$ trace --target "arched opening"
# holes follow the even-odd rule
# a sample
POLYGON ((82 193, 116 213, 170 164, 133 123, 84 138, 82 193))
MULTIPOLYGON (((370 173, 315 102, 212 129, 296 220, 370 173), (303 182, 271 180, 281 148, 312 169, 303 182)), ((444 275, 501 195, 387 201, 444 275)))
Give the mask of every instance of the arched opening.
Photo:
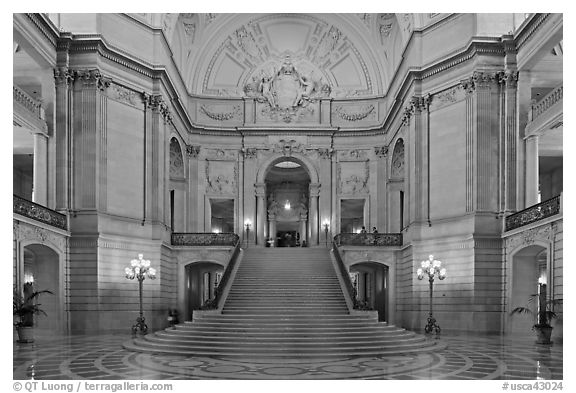
POLYGON ((388 277, 388 266, 373 262, 363 262, 354 264, 350 268, 350 275, 356 294, 356 298, 361 307, 365 309, 370 309, 378 311, 378 317, 379 321, 388 321, 389 319, 387 303, 389 298, 388 291, 389 286, 388 277))
POLYGON ((169 173, 170 177, 169 189, 170 216, 170 226, 173 232, 186 232, 185 224, 186 212, 185 210, 186 190, 185 172, 183 155, 178 140, 173 136, 170 141, 169 173))
POLYGON ((55 251, 45 245, 37 244, 31 244, 24 247, 24 264, 23 268, 24 276, 22 281, 24 297, 35 291, 50 290, 53 294, 43 294, 38 300, 40 307, 46 314, 34 315, 34 325, 36 330, 46 333, 61 333, 65 327, 62 314, 63 308, 63 302, 60 291, 61 285, 59 256, 55 251))
MULTIPOLYGON (((538 245, 531 245, 514 254, 512 261, 512 276, 509 311, 520 306, 527 307, 536 310, 537 300, 529 301, 531 296, 538 293, 539 287, 539 281, 548 282, 548 272, 547 249, 538 245)), ((535 322, 535 316, 528 314, 516 314, 509 317, 509 324, 508 332, 514 334, 533 335, 531 329, 535 322)))
POLYGON ((401 232, 407 224, 405 206, 406 206, 405 202, 406 198, 404 180, 405 182, 405 153, 403 140, 399 138, 396 143, 393 151, 391 163, 390 177, 388 191, 389 203, 388 218, 389 227, 391 232, 401 232))
POLYGON ((185 296, 185 300, 186 308, 184 318, 191 321, 193 310, 198 310, 205 306, 215 298, 215 291, 224 271, 224 267, 219 264, 212 262, 195 262, 185 266, 186 287, 185 296))
POLYGON ((286 157, 271 164, 265 176, 266 203, 266 213, 268 222, 267 245, 273 247, 302 247, 307 245, 309 236, 308 229, 310 191, 310 176, 307 170, 300 161, 291 157, 286 157))

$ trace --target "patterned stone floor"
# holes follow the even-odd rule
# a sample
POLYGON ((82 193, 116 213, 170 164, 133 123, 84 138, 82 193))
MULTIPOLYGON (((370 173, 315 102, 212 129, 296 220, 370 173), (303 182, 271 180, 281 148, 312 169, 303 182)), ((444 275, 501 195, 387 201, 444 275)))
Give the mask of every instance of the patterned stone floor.
POLYGON ((130 352, 122 348, 122 344, 130 335, 105 335, 99 336, 41 337, 32 344, 13 344, 13 379, 18 380, 34 379, 41 380, 123 380, 247 379, 252 380, 269 379, 320 380, 337 379, 443 380, 537 380, 563 380, 563 350, 561 342, 550 346, 535 345, 533 338, 470 336, 440 337, 445 348, 434 352, 383 357, 362 357, 306 360, 300 359, 269 360, 257 359, 238 359, 215 357, 162 356, 130 352))

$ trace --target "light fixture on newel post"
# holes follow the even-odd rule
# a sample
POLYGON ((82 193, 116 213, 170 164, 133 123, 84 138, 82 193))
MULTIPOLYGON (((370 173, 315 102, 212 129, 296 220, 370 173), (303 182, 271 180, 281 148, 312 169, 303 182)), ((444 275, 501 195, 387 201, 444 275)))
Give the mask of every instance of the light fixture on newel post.
POLYGON ((147 278, 152 279, 156 279, 156 270, 150 266, 150 260, 143 259, 143 254, 139 254, 137 259, 133 259, 131 262, 131 266, 125 268, 126 279, 137 279, 139 283, 139 316, 132 328, 133 334, 140 330, 142 334, 146 334, 148 329, 143 314, 143 281, 147 278))
POLYGON ((327 219, 323 221, 323 225, 322 223, 325 233, 326 248, 327 246, 328 248, 328 238, 329 226, 329 222, 327 219))
POLYGON ((248 218, 245 222, 246 234, 246 248, 248 248, 249 240, 249 235, 251 224, 251 222, 248 218))
POLYGON ((436 320, 433 316, 433 284, 436 274, 440 280, 446 279, 446 269, 441 267, 442 262, 434 259, 434 255, 429 255, 428 260, 422 261, 421 266, 417 271, 418 279, 421 280, 427 275, 429 280, 429 316, 427 320, 427 324, 425 327, 425 332, 430 334, 433 330, 437 334, 439 334, 441 330, 440 326, 437 324, 436 320))

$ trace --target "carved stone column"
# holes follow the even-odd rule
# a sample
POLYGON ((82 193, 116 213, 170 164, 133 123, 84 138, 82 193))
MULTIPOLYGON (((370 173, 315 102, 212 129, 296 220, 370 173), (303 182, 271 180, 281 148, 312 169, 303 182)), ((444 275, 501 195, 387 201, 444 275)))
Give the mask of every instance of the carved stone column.
POLYGON ((518 160, 517 149, 519 138, 517 123, 517 99, 518 71, 506 71, 501 74, 500 78, 500 82, 504 84, 504 127, 503 144, 504 148, 503 157, 503 177, 504 182, 503 187, 504 204, 503 208, 505 212, 512 212, 517 210, 517 197, 516 193, 517 185, 517 170, 516 166, 518 160))
POLYGON ((538 203, 539 180, 538 139, 539 139, 536 134, 525 139, 526 171, 526 195, 525 193, 526 208, 538 203))
MULTIPOLYGON (((198 157, 200 153, 200 146, 196 145, 186 145, 186 152, 188 159, 188 196, 188 210, 187 232, 201 232, 199 216, 200 217, 198 204, 199 196, 199 168, 198 170, 199 162, 198 157)), ((242 233, 240 229, 240 233, 242 233)))
POLYGON ((303 245, 305 240, 307 245, 309 242, 307 235, 307 219, 306 215, 301 215, 300 218, 300 239, 301 245, 303 245))
POLYGON ((70 125, 72 113, 71 102, 71 87, 73 80, 73 75, 67 67, 54 68, 55 88, 55 135, 56 141, 55 145, 56 153, 56 210, 67 210, 71 208, 71 149, 72 138, 70 125))
POLYGON ((311 183, 309 187, 309 194, 310 198, 309 207, 309 227, 310 225, 309 234, 310 232, 309 242, 310 246, 319 244, 319 232, 318 228, 319 224, 318 215, 318 199, 320 191, 320 184, 316 183, 311 183))
POLYGON ((72 158, 73 156, 73 183, 72 187, 73 193, 74 207, 80 209, 95 209, 106 210, 105 204, 106 176, 102 169, 106 167, 106 146, 107 134, 106 111, 106 100, 105 91, 110 84, 110 80, 106 78, 96 68, 87 70, 75 70, 74 93, 72 158))
POLYGON ((255 242, 257 245, 264 246, 265 244, 265 230, 267 226, 267 217, 266 210, 267 212, 266 199, 266 187, 265 183, 256 183, 255 186, 257 212, 255 226, 256 237, 255 242))
POLYGON ((270 213, 268 217, 269 223, 269 227, 268 238, 274 241, 270 243, 270 247, 275 247, 276 240, 277 224, 276 216, 274 215, 270 215, 270 213))
POLYGON ((33 202, 46 206, 47 206, 47 196, 48 162, 47 158, 48 152, 48 144, 47 137, 41 133, 34 133, 34 146, 33 169, 33 202))
POLYGON ((376 197, 376 206, 380 207, 376 211, 376 221, 374 225, 377 227, 380 232, 388 232, 386 217, 387 209, 388 211, 387 194, 387 183, 388 175, 387 166, 388 146, 376 146, 374 150, 376 158, 376 175, 375 177, 377 182, 376 187, 377 192, 376 197))

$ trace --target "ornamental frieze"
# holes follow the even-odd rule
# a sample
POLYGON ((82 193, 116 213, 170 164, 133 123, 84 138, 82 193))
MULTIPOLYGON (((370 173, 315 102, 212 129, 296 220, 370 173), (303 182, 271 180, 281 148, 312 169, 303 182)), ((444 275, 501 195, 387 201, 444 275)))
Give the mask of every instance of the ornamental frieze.
POLYGON ((289 140, 281 139, 276 143, 271 146, 271 150, 275 153, 281 153, 285 156, 290 156, 294 153, 298 153, 303 154, 306 152, 306 145, 297 141, 293 139, 289 140))
POLYGON ((338 160, 341 161, 367 161, 368 159, 368 150, 362 149, 352 149, 350 150, 344 150, 338 151, 338 160))
POLYGON ((370 104, 361 107, 356 110, 352 108, 345 106, 339 106, 334 109, 334 113, 343 120, 349 122, 354 122, 364 120, 370 116, 370 120, 374 120, 376 113, 374 105, 370 104))
POLYGON ((14 237, 17 241, 26 243, 35 242, 40 243, 45 245, 48 244, 54 245, 60 252, 65 252, 66 248, 67 238, 65 235, 58 234, 43 228, 25 223, 15 221, 13 224, 14 237))
POLYGON ((464 89, 462 85, 458 85, 434 94, 433 96, 433 100, 431 104, 431 109, 434 110, 440 109, 449 106, 465 99, 465 94, 464 89))
POLYGON ((206 148, 208 149, 204 149, 204 157, 212 161, 236 161, 237 159, 238 151, 234 149, 210 149, 206 148))
POLYGON ((200 105, 200 112, 207 116, 209 118, 216 121, 227 121, 232 120, 236 117, 241 117, 242 113, 240 106, 238 105, 233 106, 231 110, 223 112, 219 111, 214 106, 204 105, 200 105))
POLYGON ((529 229, 510 237, 506 239, 506 248, 509 252, 515 250, 521 246, 528 246, 533 245, 537 241, 548 243, 552 242, 553 231, 552 225, 548 224, 547 225, 539 227, 529 229))
POLYGON ((135 107, 141 105, 142 102, 141 98, 141 94, 116 84, 112 84, 109 93, 109 98, 135 107))
POLYGON ((337 185, 337 194, 350 195, 365 194, 369 193, 368 180, 369 182, 369 167, 368 160, 364 162, 354 162, 338 163, 336 177, 337 185))
POLYGON ((210 194, 227 195, 234 195, 237 193, 237 189, 238 167, 235 162, 223 161, 212 161, 206 160, 205 172, 206 180, 206 192, 210 194))

